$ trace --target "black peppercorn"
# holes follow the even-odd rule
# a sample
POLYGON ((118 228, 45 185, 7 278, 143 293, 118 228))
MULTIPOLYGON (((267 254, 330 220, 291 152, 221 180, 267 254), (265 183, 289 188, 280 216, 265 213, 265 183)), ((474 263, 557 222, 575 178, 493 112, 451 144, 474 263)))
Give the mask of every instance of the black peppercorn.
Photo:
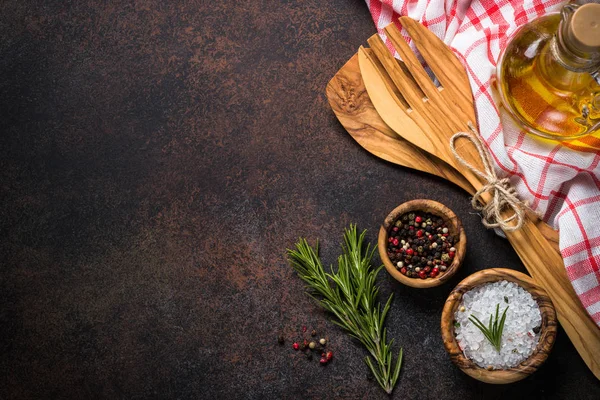
POLYGON ((388 235, 388 257, 398 268, 407 277, 424 279, 437 276, 440 272, 447 270, 445 266, 450 264, 455 254, 448 249, 454 245, 455 238, 449 236, 449 229, 443 219, 430 213, 416 212, 411 212, 402 215, 393 223, 388 235))

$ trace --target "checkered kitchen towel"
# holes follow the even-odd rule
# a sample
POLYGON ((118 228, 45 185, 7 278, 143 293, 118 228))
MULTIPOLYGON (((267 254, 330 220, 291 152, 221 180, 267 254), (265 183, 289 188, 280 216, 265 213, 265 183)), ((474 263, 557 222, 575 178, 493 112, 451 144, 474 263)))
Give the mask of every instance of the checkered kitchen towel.
POLYGON ((550 0, 366 0, 379 33, 391 50, 393 48, 381 29, 393 21, 399 25, 396 18, 406 15, 424 24, 458 54, 468 71, 478 114, 479 130, 494 159, 498 174, 509 175, 521 198, 529 201, 531 207, 543 216, 544 220, 559 230, 561 251, 569 278, 582 303, 595 322, 600 326, 600 152, 600 134, 561 145, 557 142, 536 140, 523 132, 498 106, 499 102, 491 86, 497 60, 509 37, 519 26, 547 13, 559 11, 565 1, 550 0))

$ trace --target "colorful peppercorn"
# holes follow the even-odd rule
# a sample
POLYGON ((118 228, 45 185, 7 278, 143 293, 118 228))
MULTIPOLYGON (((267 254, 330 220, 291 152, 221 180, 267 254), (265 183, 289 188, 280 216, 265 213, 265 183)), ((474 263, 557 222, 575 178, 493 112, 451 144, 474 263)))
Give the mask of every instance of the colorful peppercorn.
POLYGON ((420 212, 411 212, 400 216, 393 224, 388 234, 387 254, 391 261, 402 274, 408 277, 421 279, 434 278, 445 271, 452 262, 456 256, 455 239, 445 221, 441 218, 430 213, 420 212))

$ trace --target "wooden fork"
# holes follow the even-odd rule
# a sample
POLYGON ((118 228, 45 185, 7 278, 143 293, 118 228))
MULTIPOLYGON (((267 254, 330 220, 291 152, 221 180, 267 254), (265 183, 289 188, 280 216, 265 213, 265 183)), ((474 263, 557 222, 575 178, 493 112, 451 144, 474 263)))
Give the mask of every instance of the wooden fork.
POLYGON ((339 121, 353 138, 364 148, 375 156, 398 165, 418 170, 435 175, 452 182, 471 194, 475 193, 473 187, 462 175, 442 161, 429 153, 418 148, 398 135, 385 124, 373 106, 366 91, 362 80, 358 63, 358 56, 356 53, 338 72, 327 85, 326 92, 330 104, 339 121))
MULTIPOLYGON (((468 181, 452 167, 438 158, 412 144, 391 130, 376 111, 366 91, 358 63, 358 54, 355 54, 336 74, 327 85, 326 93, 330 104, 339 121, 352 137, 366 150, 375 156, 395 164, 435 175, 454 183, 472 195, 476 192, 468 181)), ((553 229, 530 211, 537 227, 556 252, 559 252, 559 241, 558 232, 553 229)))
MULTIPOLYGON (((363 48, 359 49, 359 63, 362 77, 373 104, 384 121, 398 134, 410 142, 436 156, 456 168, 478 190, 483 184, 478 176, 455 159, 449 144, 451 138, 456 132, 469 131, 468 123, 476 124, 474 105, 467 75, 459 61, 440 39, 420 24, 407 17, 401 17, 400 22, 410 35, 419 51, 441 84, 441 88, 436 87, 396 27, 392 24, 384 30, 405 63, 400 63, 394 59, 377 34, 368 40, 372 51, 363 48)), ((546 289, 554 304, 561 324, 581 356, 595 376, 600 380, 600 331, 581 304, 566 274, 562 258, 543 237, 530 218, 526 218, 521 229, 514 231, 505 231, 506 236, 533 278, 546 289)), ((457 149, 459 153, 467 162, 483 171, 483 166, 475 147, 462 138, 457 149)), ((487 194, 483 201, 489 201, 487 194)))

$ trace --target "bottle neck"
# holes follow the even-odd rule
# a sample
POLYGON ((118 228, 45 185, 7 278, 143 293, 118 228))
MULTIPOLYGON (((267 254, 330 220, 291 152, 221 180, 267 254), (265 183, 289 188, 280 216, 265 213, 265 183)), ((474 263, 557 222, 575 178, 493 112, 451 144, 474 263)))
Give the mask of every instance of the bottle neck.
POLYGON ((578 41, 577 36, 574 32, 572 24, 574 23, 576 12, 584 12, 584 9, 577 11, 580 6, 575 4, 566 4, 561 11, 561 19, 557 31, 550 44, 550 50, 555 61, 567 70, 578 73, 587 73, 593 76, 594 78, 598 76, 600 69, 600 51, 594 51, 587 47, 582 48, 581 44, 577 45, 578 41))
POLYGON ((540 59, 540 69, 546 81, 556 88, 560 90, 575 92, 583 89, 595 80, 598 85, 600 85, 600 52, 594 52, 592 53, 584 52, 577 47, 569 29, 574 13, 579 6, 573 4, 569 4, 564 6, 561 12, 561 19, 557 29, 556 33, 547 44, 540 59))
POLYGON ((555 35, 547 44, 539 59, 539 68, 543 76, 544 80, 557 89, 570 92, 576 92, 589 86, 593 79, 592 75, 582 67, 578 59, 574 58, 570 52, 562 51, 558 38, 559 35, 555 35))

